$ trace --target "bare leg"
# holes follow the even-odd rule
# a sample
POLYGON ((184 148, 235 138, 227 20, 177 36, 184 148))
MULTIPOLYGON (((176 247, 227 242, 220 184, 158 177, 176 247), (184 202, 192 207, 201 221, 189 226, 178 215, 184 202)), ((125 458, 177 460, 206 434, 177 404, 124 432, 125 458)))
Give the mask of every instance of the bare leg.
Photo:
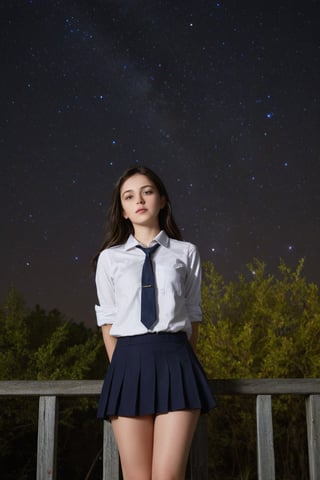
POLYGON ((153 457, 152 468, 152 480, 184 480, 188 456, 192 440, 200 414, 200 410, 182 410, 159 415, 155 417, 154 432, 153 457))
POLYGON ((153 428, 154 420, 152 416, 144 416, 142 417, 114 417, 112 420, 112 427, 117 444, 120 456, 122 469, 124 480, 151 480, 153 441, 153 428))

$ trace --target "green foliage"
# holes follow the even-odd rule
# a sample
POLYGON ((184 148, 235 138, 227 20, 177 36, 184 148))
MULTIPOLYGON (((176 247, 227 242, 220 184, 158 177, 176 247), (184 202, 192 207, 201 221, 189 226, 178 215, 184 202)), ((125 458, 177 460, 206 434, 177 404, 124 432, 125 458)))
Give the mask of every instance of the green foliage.
MULTIPOLYGON (((47 313, 38 306, 30 312, 26 307, 23 298, 13 288, 9 293, 0 312, 0 380, 7 380, 19 379, 45 380, 97 378, 95 361, 103 357, 104 351, 100 335, 80 324, 66 320, 57 309, 47 313)), ((100 367, 98 373, 104 375, 100 367)), ((101 364, 105 367, 105 361, 101 364)))
MULTIPOLYGON (((94 332, 83 325, 69 321, 57 310, 47 312, 37 306, 32 310, 27 308, 21 295, 15 290, 11 288, 0 310, 0 380, 75 380, 95 378, 103 378, 107 364, 105 351, 100 333, 94 332)), ((0 472, 6 472, 4 479, 34 478, 35 473, 38 412, 38 400, 31 398, 1 399, 2 413, 0 417, 0 472)), ((100 429, 95 418, 97 399, 59 399, 59 447, 63 447, 64 453, 60 448, 61 460, 57 463, 64 468, 69 468, 65 459, 66 449, 72 457, 75 448, 84 452, 77 462, 73 462, 71 471, 60 472, 62 477, 71 478, 81 478, 84 467, 84 462, 89 463, 101 446, 100 429), (96 442, 92 440, 85 450, 79 429, 80 423, 96 442), (87 454, 91 455, 88 460, 87 454)))
MULTIPOLYGON (((211 263, 204 264, 203 299, 204 320, 201 327, 198 348, 198 355, 207 373, 209 378, 277 378, 320 377, 320 300, 318 286, 309 282, 302 276, 303 260, 299 262, 296 269, 292 270, 281 261, 279 267, 279 276, 267 274, 265 265, 256 259, 248 267, 248 278, 241 276, 234 282, 225 283, 223 279, 215 270, 211 263)), ((219 407, 212 415, 212 477, 217 478, 256 478, 255 468, 249 475, 249 467, 256 464, 255 417, 254 405, 245 397, 219 399, 219 407), (226 465, 230 466, 229 477, 226 474, 226 465), (219 464, 222 457, 225 465, 219 464)), ((307 461, 305 448, 305 421, 301 399, 287 397, 273 398, 276 448, 279 478, 294 479, 298 477, 302 480, 308 478, 306 471, 307 461)))
POLYGON ((296 270, 292 272, 282 261, 279 267, 280 278, 266 274, 265 265, 257 260, 249 268, 252 277, 247 280, 242 276, 235 282, 225 283, 210 263, 204 264, 203 301, 204 317, 199 342, 199 356, 210 378, 317 377, 320 373, 320 300, 318 288, 315 284, 309 283, 301 276, 303 261, 300 261, 296 270))
MULTIPOLYGON (((248 273, 232 282, 225 282, 210 263, 204 263, 202 294, 204 319, 200 331, 198 354, 209 378, 271 378, 320 377, 320 302, 318 286, 306 281, 302 274, 303 259, 293 271, 281 261, 277 275, 269 275, 263 262, 255 260, 248 267, 248 273)), ((80 324, 68 321, 56 310, 47 312, 37 306, 32 310, 27 309, 23 299, 15 290, 11 289, 0 311, 0 380, 21 379, 44 380, 102 378, 106 367, 106 356, 100 335, 80 324)), ((209 478, 256 480, 256 426, 254 398, 246 396, 218 397, 218 407, 210 416, 210 467, 209 478)), ((25 399, 1 400, 2 413, 0 417, 0 472, 6 472, 5 480, 34 477, 37 427, 37 400, 25 399)), ((96 400, 80 399, 65 399, 60 401, 59 426, 59 478, 83 478, 87 459, 94 458, 101 445, 101 430, 97 431, 95 416, 96 400), (90 440, 82 433, 82 429, 90 434, 90 440)), ((304 398, 282 396, 273 398, 274 429, 277 478, 288 480, 308 480, 307 465, 304 398)))

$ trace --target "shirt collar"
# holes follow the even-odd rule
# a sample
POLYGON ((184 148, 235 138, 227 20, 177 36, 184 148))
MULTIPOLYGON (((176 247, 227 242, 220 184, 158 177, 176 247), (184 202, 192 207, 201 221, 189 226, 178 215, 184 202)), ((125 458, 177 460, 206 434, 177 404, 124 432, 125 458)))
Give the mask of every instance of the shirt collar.
MULTIPOLYGON (((168 247, 170 239, 164 230, 161 230, 157 236, 156 236, 152 242, 152 244, 157 243, 165 247, 168 247)), ((128 239, 124 245, 124 250, 129 250, 136 247, 136 246, 141 244, 135 239, 135 238, 131 233, 128 239)))

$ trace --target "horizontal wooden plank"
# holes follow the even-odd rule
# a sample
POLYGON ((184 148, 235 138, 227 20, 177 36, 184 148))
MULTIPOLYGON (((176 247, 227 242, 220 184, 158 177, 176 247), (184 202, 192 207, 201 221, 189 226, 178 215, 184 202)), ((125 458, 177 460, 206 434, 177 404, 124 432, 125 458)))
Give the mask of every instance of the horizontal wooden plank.
MULTIPOLYGON (((210 380, 210 385, 213 392, 217 395, 237 395, 241 394, 248 395, 261 395, 296 394, 301 395, 320 394, 320 378, 302 378, 300 379, 222 379, 210 380)), ((84 380, 80 381, 74 380, 44 381, 23 381, 13 380, 11 381, 0 381, 0 396, 4 397, 13 396, 46 396, 50 395, 61 396, 96 396, 100 394, 102 384, 102 380, 84 380)))
POLYGON ((224 379, 210 380, 210 385, 214 393, 218 395, 239 394, 268 395, 290 394, 307 395, 320 393, 320 378, 284 379, 269 379, 224 379))
POLYGON ((102 380, 83 380, 79 381, 73 380, 59 380, 57 381, 0 381, 0 396, 48 396, 52 395, 57 396, 96 396, 100 394, 102 384, 102 380))

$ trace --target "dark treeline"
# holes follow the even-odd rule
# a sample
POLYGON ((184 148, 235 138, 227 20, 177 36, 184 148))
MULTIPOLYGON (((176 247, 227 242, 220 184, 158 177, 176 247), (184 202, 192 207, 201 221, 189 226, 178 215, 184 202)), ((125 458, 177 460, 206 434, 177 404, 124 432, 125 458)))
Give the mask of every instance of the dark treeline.
MULTIPOLYGON (((107 360, 100 334, 82 325, 68 320, 57 309, 48 313, 38 306, 31 310, 26 308, 24 300, 18 292, 11 288, 0 310, 0 380, 57 380, 65 379, 74 380, 103 378, 107 365, 107 360)), ((58 478, 85 479, 87 474, 91 470, 90 480, 101 479, 101 463, 99 454, 102 444, 102 424, 96 418, 96 399, 88 398, 60 398, 59 403, 58 453, 58 478)), ((37 432, 38 412, 38 399, 29 398, 1 399, 0 434, 0 471, 2 480, 30 480, 36 477, 37 432)))
MULTIPOLYGON (((232 282, 225 282, 210 263, 205 263, 202 295, 204 319, 200 332, 198 354, 210 378, 291 378, 320 376, 320 303, 318 286, 309 282, 302 276, 303 264, 302 259, 294 271, 281 262, 278 275, 269 275, 263 262, 255 261, 248 268, 248 274, 232 282)), ((0 380, 13 380, 102 379, 108 365, 100 333, 67 319, 57 310, 47 312, 39 307, 28 309, 19 293, 11 288, 0 309, 0 380)), ((220 397, 218 408, 209 415, 209 478, 223 480, 253 480, 257 479, 255 412, 254 399, 239 397, 220 397)), ((96 418, 96 399, 71 399, 60 399, 59 415, 58 478, 86 479, 90 480, 101 479, 102 424, 96 418)), ((1 399, 0 434, 0 470, 2 480, 35 479, 38 399, 1 399)), ((308 480, 308 474, 304 398, 282 397, 273 399, 274 426, 277 478, 289 480, 308 480)))

